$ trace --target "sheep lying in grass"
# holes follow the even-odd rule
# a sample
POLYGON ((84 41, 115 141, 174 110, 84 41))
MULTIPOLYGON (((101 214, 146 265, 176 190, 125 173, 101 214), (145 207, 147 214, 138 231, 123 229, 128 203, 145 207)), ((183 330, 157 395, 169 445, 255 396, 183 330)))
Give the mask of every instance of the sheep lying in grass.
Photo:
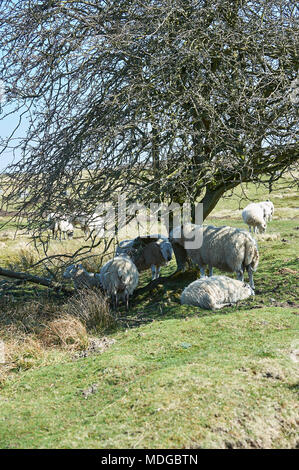
POLYGON ((226 276, 212 276, 212 277, 196 280, 187 286, 182 293, 181 298, 181 304, 196 306, 201 308, 214 310, 215 309, 219 309, 245 299, 254 294, 251 287, 243 282, 238 280, 232 279, 226 276))
POLYGON ((261 233, 265 232, 267 225, 266 220, 267 222, 267 214, 268 206, 264 206, 259 203, 251 203, 243 209, 242 214, 243 221, 247 224, 249 228, 249 232, 251 232, 251 227, 253 227, 254 234, 258 231, 261 233))
POLYGON ((151 268, 152 274, 152 279, 157 279, 159 276, 161 267, 167 264, 171 260, 173 252, 171 244, 167 238, 163 236, 150 236, 146 237, 138 237, 132 240, 125 240, 119 244, 116 250, 116 255, 123 253, 125 253, 131 257, 139 272, 141 272, 151 268))
POLYGON ((65 279, 73 279, 75 289, 90 288, 96 287, 99 288, 101 287, 100 276, 96 273, 90 273, 83 268, 82 264, 72 264, 66 269, 63 275, 65 279))
POLYGON ((249 278, 249 284, 254 290, 253 273, 257 268, 259 260, 259 255, 256 241, 251 236, 248 232, 227 226, 219 227, 187 224, 183 227, 175 227, 171 233, 170 236, 177 260, 178 270, 185 269, 185 265, 188 258, 200 268, 201 275, 205 277, 205 267, 209 266, 209 276, 213 276, 213 267, 230 272, 236 272, 238 280, 244 281, 244 270, 247 270, 249 278), (186 242, 192 240, 195 236, 202 239, 200 247, 186 248, 186 242))
POLYGON ((104 290, 112 299, 113 305, 115 309, 117 308, 119 295, 125 303, 127 311, 129 307, 129 296, 132 295, 138 284, 139 278, 138 270, 132 260, 125 254, 122 254, 110 260, 101 268, 99 275, 102 286, 104 290))

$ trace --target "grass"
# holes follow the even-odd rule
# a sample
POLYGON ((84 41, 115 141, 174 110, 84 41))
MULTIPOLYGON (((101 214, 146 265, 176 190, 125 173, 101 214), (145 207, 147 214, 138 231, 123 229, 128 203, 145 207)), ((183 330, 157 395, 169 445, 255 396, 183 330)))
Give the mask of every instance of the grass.
POLYGON ((265 308, 257 313, 251 310, 236 311, 225 316, 221 314, 189 317, 182 320, 169 319, 155 322, 137 329, 115 335, 116 343, 103 355, 55 364, 22 373, 19 377, 9 382, 1 393, 1 448, 25 447, 90 448, 142 448, 271 447, 296 447, 296 420, 298 416, 297 395, 298 366, 290 360, 290 353, 298 332, 298 318, 286 308, 265 308), (86 400, 82 392, 96 382, 99 389, 86 400))
MULTIPOLYGON (((45 288, 2 281, 0 303, 0 336, 5 344, 7 364, 0 366, 0 448, 282 448, 299 447, 298 434, 299 339, 298 278, 298 203, 293 191, 285 188, 285 180, 270 196, 276 208, 274 219, 268 226, 267 237, 259 237, 260 265, 254 276, 257 291, 255 297, 216 313, 188 306, 181 306, 179 300, 182 289, 198 276, 195 270, 174 277, 168 283, 138 297, 132 304, 129 315, 121 307, 117 317, 111 317, 105 305, 95 309, 97 301, 93 295, 70 298, 50 292, 45 288), (111 343, 105 350, 90 350, 89 343, 104 335, 111 343)), ((6 226, 0 234, 0 258, 1 266, 12 266, 28 271, 39 256, 24 246, 28 239, 23 235, 14 239, 6 226)), ((240 217, 239 203, 241 192, 239 188, 230 198, 221 200, 206 222, 220 226, 225 224, 246 228, 240 217)), ((68 242, 52 242, 51 253, 69 253, 83 243, 78 231, 75 240, 68 242)), ((249 185, 244 189, 251 200, 269 198, 264 189, 249 185)), ((161 269, 165 275, 175 272, 175 261, 161 269)), ((151 273, 142 273, 141 286, 149 281, 151 273)), ((98 257, 88 260, 90 269, 96 269, 98 257)), ((41 274, 43 266, 34 271, 41 274)), ((241 208, 249 201, 241 201, 241 208)))

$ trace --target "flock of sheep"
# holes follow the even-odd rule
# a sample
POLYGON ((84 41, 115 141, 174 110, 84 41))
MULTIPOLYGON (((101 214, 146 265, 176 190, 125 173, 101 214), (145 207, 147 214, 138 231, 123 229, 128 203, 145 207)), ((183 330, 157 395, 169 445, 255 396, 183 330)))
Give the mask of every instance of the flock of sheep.
POLYGON ((57 213, 53 213, 48 214, 46 218, 47 225, 52 231, 53 238, 57 240, 58 234, 61 241, 63 235, 64 241, 66 238, 71 239, 73 236, 75 227, 79 227, 84 233, 86 237, 95 236, 99 237, 99 238, 104 236, 104 220, 99 214, 95 213, 89 216, 78 215, 69 217, 69 216, 57 213))
MULTIPOLYGON (((181 303, 196 306, 207 309, 218 309, 249 297, 254 294, 253 272, 257 269, 259 261, 259 254, 256 241, 250 233, 252 226, 254 232, 265 232, 268 220, 272 220, 274 209, 273 202, 265 201, 260 203, 251 203, 243 210, 242 215, 244 222, 249 226, 249 232, 244 230, 227 226, 219 227, 190 224, 186 224, 182 227, 175 227, 170 233, 168 238, 161 235, 155 235, 127 240, 120 242, 116 249, 114 258, 110 260, 100 269, 99 273, 88 273, 81 264, 73 264, 64 271, 64 278, 73 280, 75 289, 95 287, 101 288, 112 300, 115 309, 118 305, 119 299, 123 300, 128 310, 129 304, 129 298, 137 287, 139 280, 139 273, 150 268, 152 272, 152 279, 158 278, 160 274, 160 268, 171 260, 174 251, 178 270, 185 270, 186 262, 190 261, 199 267, 201 277, 186 287, 181 296, 181 303), (235 272, 237 276, 237 280, 224 276, 213 276, 213 267, 224 271, 235 272), (187 248, 189 241, 200 235, 202 242, 201 246, 197 248, 187 248), (249 284, 244 283, 244 271, 248 272, 249 284), (205 274, 205 268, 209 268, 209 278, 205 274)), ((85 227, 85 233, 100 229, 96 223, 87 229, 86 220, 77 218, 73 221, 85 227)), ((63 233, 63 223, 59 230, 63 233)), ((71 223, 67 219, 60 221, 71 223)))

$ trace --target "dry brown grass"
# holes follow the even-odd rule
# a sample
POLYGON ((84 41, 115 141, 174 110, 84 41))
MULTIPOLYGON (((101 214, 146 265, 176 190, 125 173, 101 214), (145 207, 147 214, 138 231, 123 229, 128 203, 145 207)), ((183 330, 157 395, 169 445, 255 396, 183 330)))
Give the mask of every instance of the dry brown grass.
POLYGON ((66 312, 74 317, 79 319, 89 328, 95 329, 98 331, 104 331, 115 325, 116 320, 110 311, 108 299, 98 290, 92 289, 84 289, 71 298, 65 307, 66 312))
POLYGON ((280 233, 263 233, 261 234, 257 234, 255 235, 257 239, 257 240, 262 241, 275 241, 280 240, 281 236, 280 233))
POLYGON ((55 319, 45 324, 38 334, 39 339, 45 347, 60 347, 69 351, 75 351, 87 348, 89 343, 88 336, 85 326, 79 319, 69 315, 65 315, 60 318, 55 319))

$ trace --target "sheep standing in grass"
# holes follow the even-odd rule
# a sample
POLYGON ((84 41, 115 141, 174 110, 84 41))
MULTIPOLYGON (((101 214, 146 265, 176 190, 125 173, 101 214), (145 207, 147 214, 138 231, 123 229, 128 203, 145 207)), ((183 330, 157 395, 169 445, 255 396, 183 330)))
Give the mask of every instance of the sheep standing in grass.
POLYGON ((59 238, 61 242, 62 236, 63 233, 63 239, 65 240, 67 235, 68 240, 72 238, 74 233, 74 227, 68 220, 62 219, 56 219, 53 224, 52 228, 53 238, 57 239, 59 233, 59 238))
POLYGON ((126 254, 122 254, 110 260, 101 268, 99 275, 102 286, 104 290, 112 299, 114 308, 116 309, 118 305, 119 295, 125 303, 127 311, 129 307, 129 298, 133 293, 138 284, 139 278, 138 270, 132 260, 126 254))
POLYGON ((116 254, 125 253, 131 257, 139 272, 141 272, 151 268, 152 274, 152 279, 157 279, 159 276, 161 267, 167 264, 172 258, 173 251, 172 246, 168 239, 165 237, 155 237, 150 236, 146 237, 138 237, 132 240, 125 240, 119 244, 116 250, 116 254))
POLYGON ((205 267, 209 266, 209 276, 213 276, 213 267, 230 272, 236 272, 238 280, 244 281, 244 271, 247 270, 251 288, 254 290, 253 273, 257 268, 259 260, 259 255, 256 241, 251 236, 248 232, 227 226, 219 227, 187 224, 185 227, 175 227, 171 233, 170 236, 175 253, 179 270, 184 269, 188 256, 200 269, 201 275, 205 277, 205 267), (202 240, 200 246, 187 248, 186 243, 191 241, 195 237, 202 240))
POLYGON ((271 221, 273 217, 274 213, 274 204, 269 200, 265 201, 263 201, 259 203, 261 207, 263 207, 265 214, 265 218, 266 222, 271 221))
POLYGON ((76 226, 81 228, 87 238, 91 237, 91 236, 100 238, 104 236, 104 218, 95 213, 90 216, 84 215, 76 215, 71 218, 71 222, 76 226))
POLYGON ((52 231, 53 238, 57 239, 58 234, 61 242, 61 237, 63 233, 63 239, 65 240, 67 235, 69 239, 73 237, 74 231, 74 227, 67 216, 57 213, 52 212, 48 214, 46 219, 49 225, 49 227, 52 231))
POLYGON ((232 279, 226 276, 212 276, 212 277, 196 280, 187 286, 182 293, 181 298, 181 304, 196 306, 201 308, 214 310, 215 309, 219 309, 245 299, 254 294, 251 287, 243 282, 238 280, 232 279))
POLYGON ((247 224, 249 228, 249 232, 251 232, 251 227, 253 227, 253 232, 256 233, 258 229, 260 233, 265 232, 267 226, 266 221, 266 211, 265 207, 260 205, 260 203, 251 203, 243 209, 242 214, 243 221, 247 224))
POLYGON ((66 269, 63 275, 65 279, 73 279, 75 289, 90 288, 96 287, 99 288, 101 287, 100 276, 96 273, 90 273, 83 268, 82 264, 72 264, 66 269))

